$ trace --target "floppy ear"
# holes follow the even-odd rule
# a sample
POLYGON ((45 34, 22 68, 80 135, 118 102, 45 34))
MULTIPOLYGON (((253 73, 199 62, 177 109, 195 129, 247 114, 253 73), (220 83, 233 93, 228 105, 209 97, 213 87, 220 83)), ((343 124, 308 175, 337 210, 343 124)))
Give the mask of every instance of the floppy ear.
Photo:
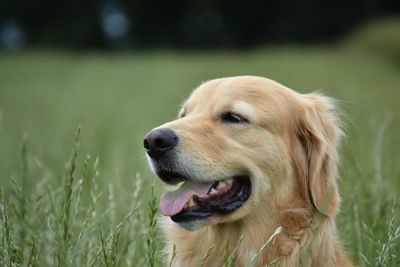
POLYGON ((294 160, 298 177, 301 181, 300 185, 304 190, 303 192, 307 200, 320 212, 328 216, 334 216, 338 210, 339 204, 339 197, 336 179, 337 171, 337 148, 343 133, 339 125, 339 120, 337 116, 334 101, 327 97, 315 94, 303 95, 305 97, 304 106, 296 116, 297 124, 295 132, 296 137, 297 147, 294 160))

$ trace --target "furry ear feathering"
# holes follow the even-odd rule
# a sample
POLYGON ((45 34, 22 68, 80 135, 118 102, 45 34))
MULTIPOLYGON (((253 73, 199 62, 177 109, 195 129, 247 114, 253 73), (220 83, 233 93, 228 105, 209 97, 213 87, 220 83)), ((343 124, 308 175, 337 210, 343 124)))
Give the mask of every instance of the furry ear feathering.
POLYGON ((297 148, 293 155, 294 166, 297 178, 301 180, 300 184, 304 185, 304 194, 306 198, 318 211, 327 216, 333 216, 337 213, 339 206, 339 195, 336 181, 337 171, 337 148, 343 135, 339 120, 335 103, 333 99, 325 96, 315 94, 303 95, 306 100, 302 109, 298 112, 294 123, 293 146, 297 148))

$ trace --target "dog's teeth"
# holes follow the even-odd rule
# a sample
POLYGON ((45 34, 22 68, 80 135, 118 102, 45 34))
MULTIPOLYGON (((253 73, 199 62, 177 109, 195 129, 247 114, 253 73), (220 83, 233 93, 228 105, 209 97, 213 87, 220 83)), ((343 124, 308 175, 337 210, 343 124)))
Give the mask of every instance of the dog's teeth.
POLYGON ((218 194, 218 190, 217 190, 213 188, 210 190, 209 196, 210 195, 214 195, 218 194))
POLYGON ((223 189, 226 185, 227 184, 223 181, 220 181, 217 186, 216 189, 219 190, 223 189))
POLYGON ((191 207, 195 206, 195 201, 194 203, 193 197, 191 198, 190 199, 186 205, 190 208, 191 207))

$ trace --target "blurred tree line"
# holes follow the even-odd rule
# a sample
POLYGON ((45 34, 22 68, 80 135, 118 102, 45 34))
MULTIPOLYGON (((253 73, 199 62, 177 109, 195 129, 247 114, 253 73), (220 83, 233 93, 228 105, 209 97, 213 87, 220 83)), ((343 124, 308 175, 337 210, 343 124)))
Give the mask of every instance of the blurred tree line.
POLYGON ((129 47, 178 47, 215 48, 222 47, 235 48, 248 47, 259 43, 331 41, 364 21, 379 16, 400 14, 400 0, 353 0, 349 1, 287 0, 274 1, 200 0, 187 1, 121 0, 13 0, 11 1, 0 1, 0 40, 2 44, 38 46, 42 45, 81 48, 129 47))

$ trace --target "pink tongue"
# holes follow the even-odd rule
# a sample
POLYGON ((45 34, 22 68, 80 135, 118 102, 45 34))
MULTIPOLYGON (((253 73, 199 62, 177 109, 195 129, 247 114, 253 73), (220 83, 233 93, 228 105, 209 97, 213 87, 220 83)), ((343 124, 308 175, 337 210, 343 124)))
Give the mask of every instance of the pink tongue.
POLYGON ((203 197, 206 196, 213 183, 198 183, 186 181, 179 189, 173 192, 167 192, 162 195, 160 199, 160 210, 163 215, 168 216, 172 216, 177 214, 182 211, 183 208, 190 198, 195 195, 199 197, 203 197))

